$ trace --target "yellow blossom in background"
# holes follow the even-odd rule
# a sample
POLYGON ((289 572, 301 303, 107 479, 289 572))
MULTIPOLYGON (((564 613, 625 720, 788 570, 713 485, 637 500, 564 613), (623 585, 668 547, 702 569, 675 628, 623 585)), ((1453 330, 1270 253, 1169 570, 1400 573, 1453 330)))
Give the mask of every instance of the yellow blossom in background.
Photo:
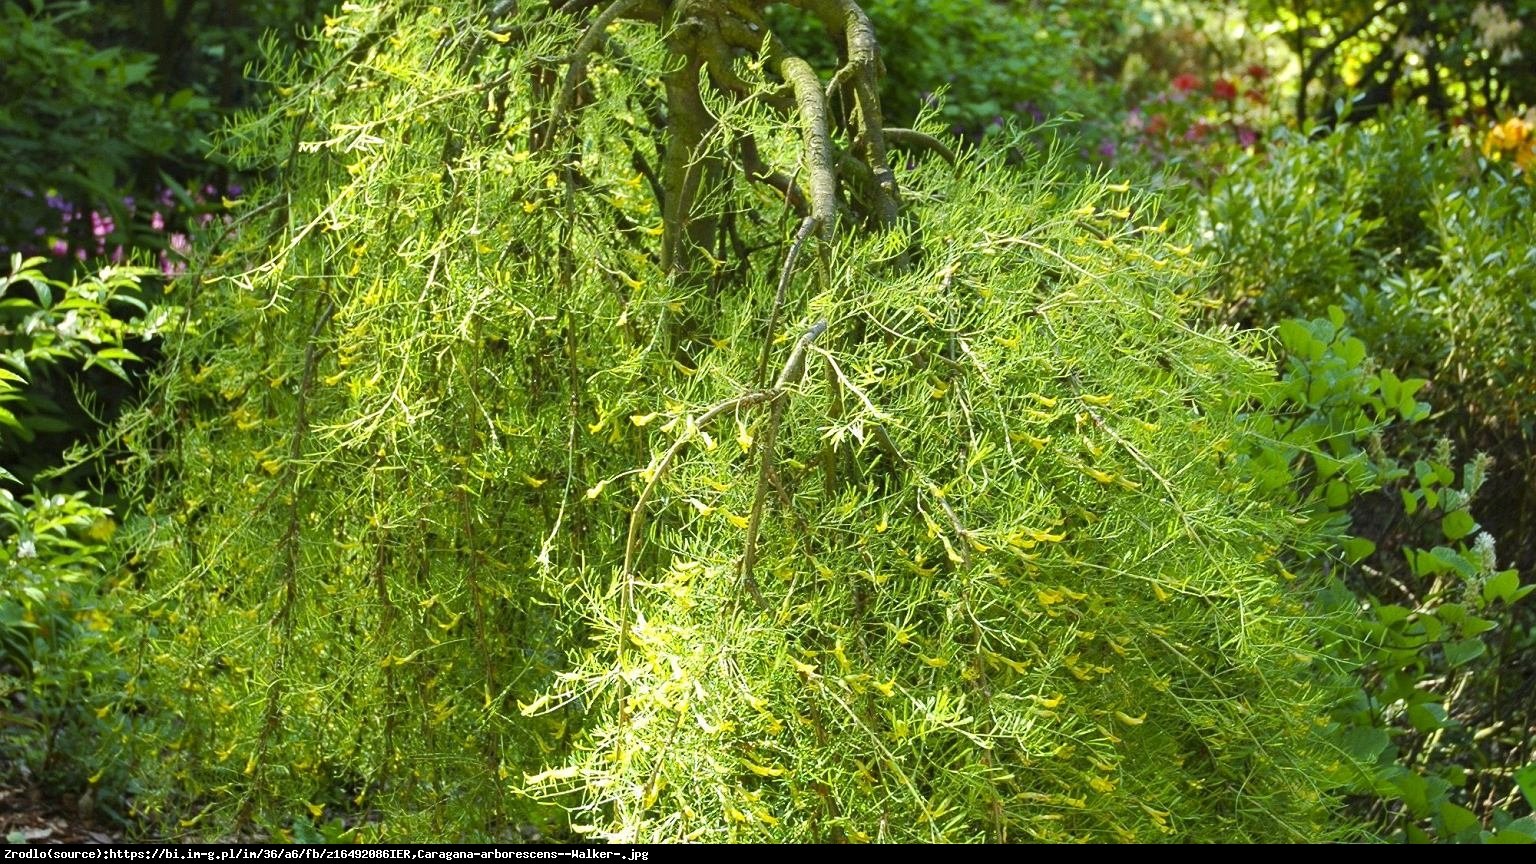
POLYGON ((1497 161, 1507 158, 1513 161, 1520 172, 1525 174, 1528 183, 1532 176, 1530 172, 1536 163, 1536 136, 1532 135, 1532 125, 1521 117, 1512 116, 1501 123, 1495 124, 1486 134, 1482 142, 1481 151, 1485 157, 1497 161))

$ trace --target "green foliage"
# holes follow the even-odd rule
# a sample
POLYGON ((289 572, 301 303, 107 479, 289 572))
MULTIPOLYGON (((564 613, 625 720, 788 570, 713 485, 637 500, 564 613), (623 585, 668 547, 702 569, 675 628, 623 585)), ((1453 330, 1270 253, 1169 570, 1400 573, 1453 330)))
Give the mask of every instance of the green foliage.
MULTIPOLYGON (((282 168, 242 213, 236 240, 207 261, 150 403, 122 425, 146 507, 126 528, 145 575, 138 607, 144 658, 129 687, 166 702, 132 730, 144 814, 197 815, 188 831, 217 837, 241 822, 305 837, 321 814, 371 813, 354 837, 497 837, 519 823, 550 836, 629 840, 1314 840, 1337 836, 1328 812, 1329 752, 1318 725, 1331 685, 1310 647, 1313 612, 1277 562, 1318 548, 1315 527, 1233 467, 1258 432, 1268 371, 1243 337, 1191 328, 1199 268, 1140 215, 1154 208, 1124 186, 1069 177, 1052 158, 1009 169, 995 153, 899 164, 907 220, 884 233, 847 232, 816 242, 771 315, 791 224, 778 191, 722 179, 698 199, 730 227, 733 256, 704 281, 660 270, 658 205, 646 180, 666 133, 644 126, 671 61, 652 26, 620 21, 591 63, 572 146, 529 147, 529 133, 548 117, 545 58, 570 56, 580 31, 534 4, 496 30, 462 4, 355 4, 326 27, 307 65, 272 70, 283 98, 232 130, 226 147, 245 166, 282 168)), ((798 137, 760 102, 713 96, 698 164, 729 157, 730 142, 750 132, 769 166, 788 175, 802 164, 798 137)), ((776 83, 745 61, 735 68, 763 93, 776 83)))
POLYGON ((139 359, 127 346, 131 341, 153 340, 177 311, 167 304, 152 311, 138 298, 141 279, 159 275, 146 268, 110 267, 70 282, 51 279, 39 269, 47 262, 40 258, 23 260, 19 254, 11 258, 11 274, 0 282, 0 457, 9 470, 0 468, 0 479, 32 481, 37 473, 52 466, 33 459, 37 436, 65 432, 85 424, 96 402, 78 387, 96 369, 126 382, 124 363, 139 359))
POLYGON ((52 221, 43 193, 101 207, 125 227, 131 222, 121 199, 135 190, 146 193, 156 165, 199 159, 207 147, 202 130, 213 122, 208 101, 187 89, 161 94, 152 85, 155 57, 118 48, 101 49, 66 35, 50 17, 27 12, 20 3, 0 5, 0 27, 7 35, 0 43, 0 147, 8 156, 4 191, 7 205, 0 215, 0 244, 15 248, 31 237, 33 228, 52 221))
POLYGON ((168 93, 188 89, 222 110, 233 109, 261 97, 260 82, 246 78, 243 70, 260 56, 263 36, 289 49, 295 46, 298 29, 319 23, 321 13, 336 4, 330 0, 266 0, 260 3, 231 3, 224 0, 122 0, 32 0, 43 7, 66 33, 98 46, 114 46, 155 57, 153 82, 157 90, 168 93))
POLYGON ((1428 382, 1422 379, 1401 380, 1369 358, 1364 343, 1344 329, 1345 314, 1335 306, 1327 319, 1283 321, 1278 332, 1285 354, 1281 396, 1296 412, 1276 422, 1267 440, 1274 442, 1254 455, 1261 483, 1293 484, 1317 520, 1340 534, 1342 559, 1325 603, 1340 612, 1326 650, 1355 668, 1359 683, 1334 713, 1338 746, 1350 759, 1342 774, 1351 790, 1374 800, 1365 811, 1383 830, 1411 840, 1531 842, 1536 836, 1528 804, 1522 804, 1515 770, 1532 749, 1530 728, 1506 693, 1520 690, 1518 658, 1534 644, 1531 628, 1514 615, 1513 606, 1536 587, 1522 582, 1516 570, 1498 568, 1492 536, 1480 532, 1470 507, 1487 476, 1488 460, 1480 456, 1465 465, 1458 485, 1447 441, 1427 451, 1392 426, 1419 423, 1430 415, 1430 406, 1414 398, 1428 382), (1343 534, 1358 515, 1378 542, 1343 534), (1407 440, 1409 453, 1401 457, 1388 454, 1384 440, 1407 440))
MULTIPOLYGON (((1031 121, 1072 113, 1090 122, 1108 113, 1115 96, 1102 68, 1112 64, 1121 31, 1143 3, 1134 0, 1094 4, 979 0, 876 0, 863 4, 880 37, 887 68, 882 94, 888 113, 900 123, 911 124, 927 107, 936 106, 939 119, 949 128, 975 134, 1000 130, 1006 120, 1031 121)), ((808 23, 801 31, 790 30, 792 42, 809 56, 828 53, 808 23)))
POLYGON ((83 755, 93 750, 100 727, 91 694, 99 675, 109 676, 118 666, 105 641, 114 623, 111 608, 97 591, 105 557, 105 545, 116 529, 109 510, 89 503, 84 493, 53 495, 37 493, 19 499, 8 489, 0 489, 0 660, 0 695, 9 707, 4 725, 0 727, 0 755, 58 789, 82 790, 86 787, 83 755))
POLYGON ((1284 32, 1282 40, 1295 56, 1300 72, 1295 117, 1303 125, 1316 113, 1334 120, 1340 101, 1352 101, 1356 115, 1390 105, 1420 104, 1440 116, 1468 119, 1504 108, 1527 107, 1536 102, 1536 80, 1529 58, 1536 54, 1536 30, 1528 26, 1536 12, 1533 0, 1439 0, 1416 3, 1385 3, 1374 0, 1249 0, 1247 5, 1284 32))
MULTIPOLYGON (((49 493, 39 465, 25 455, 37 436, 67 426, 45 383, 64 381, 96 366, 123 377, 123 364, 138 359, 124 347, 126 339, 151 339, 175 311, 168 306, 149 314, 135 296, 140 279, 155 271, 113 267, 72 282, 53 281, 37 269, 42 259, 24 260, 18 255, 11 260, 11 274, 0 282, 0 408, 6 469, 0 467, 0 482, 11 487, 36 481, 28 495, 0 487, 0 696, 11 709, 0 732, 0 756, 52 789, 77 793, 121 786, 123 767, 110 768, 96 758, 105 737, 114 729, 108 706, 122 697, 122 641, 108 642, 119 630, 117 598, 106 575, 112 558, 107 545, 118 528, 111 511, 84 492, 49 493), (125 308, 145 314, 128 318, 125 308)), ((110 803, 104 802, 100 812, 121 815, 110 803)))
POLYGON ((1487 449, 1508 469, 1497 496, 1510 502, 1495 514, 1498 535, 1524 564, 1536 560, 1528 497, 1536 471, 1529 448, 1536 435, 1536 369, 1529 346, 1536 341, 1536 309, 1529 303, 1529 286, 1536 275, 1536 224, 1530 219, 1533 188, 1507 165, 1483 162, 1465 141, 1445 141, 1422 112, 1408 111, 1375 124, 1351 126, 1317 139, 1278 132, 1271 150, 1238 160, 1203 203, 1207 252, 1224 260, 1218 292, 1240 318, 1261 321, 1320 315, 1329 305, 1339 304, 1385 368, 1429 380, 1432 397, 1447 413, 1435 426, 1468 449, 1487 449))

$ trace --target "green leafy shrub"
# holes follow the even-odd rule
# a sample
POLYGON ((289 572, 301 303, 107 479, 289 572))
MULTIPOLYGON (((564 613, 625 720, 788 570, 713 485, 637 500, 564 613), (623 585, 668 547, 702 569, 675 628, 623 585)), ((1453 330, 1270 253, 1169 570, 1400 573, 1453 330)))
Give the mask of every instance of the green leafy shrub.
POLYGON ((125 196, 148 195, 160 169, 185 161, 199 161, 208 146, 203 131, 214 121, 207 100, 186 89, 164 94, 152 86, 155 57, 119 48, 99 48, 67 35, 50 16, 26 11, 23 4, 6 4, 0 8, 0 26, 8 35, 0 44, 0 148, 9 155, 3 190, 7 204, 0 216, 0 245, 13 252, 34 239, 33 230, 55 218, 46 198, 58 195, 86 209, 96 208, 115 221, 124 237, 134 223, 124 202, 125 196))
MULTIPOLYGON (((889 115, 909 125, 927 108, 936 107, 938 119, 956 131, 978 135, 987 130, 998 131, 1009 121, 1037 122, 1069 113, 1091 123, 1108 112, 1114 100, 1112 79, 1106 73, 1114 60, 1121 30, 1142 4, 1136 0, 1090 5, 1061 2, 993 2, 989 0, 874 0, 864 5, 889 59, 883 93, 889 115)), ((793 28, 786 12, 782 17, 793 45, 830 66, 834 57, 807 22, 793 28)))
POLYGON ((0 469, 0 483, 12 487, 31 484, 28 495, 0 487, 0 698, 9 706, 0 733, 0 758, 55 792, 95 796, 100 789, 113 788, 98 812, 124 816, 112 802, 120 800, 127 769, 99 756, 116 730, 109 706, 120 701, 125 673, 118 608, 108 543, 118 527, 111 512, 85 491, 51 492, 44 467, 19 456, 37 436, 56 428, 58 406, 40 385, 51 377, 99 366, 122 377, 124 364, 137 358, 123 346, 128 338, 151 339, 175 310, 130 316, 122 307, 144 310, 135 295, 139 280, 155 271, 115 267, 73 282, 54 281, 37 269, 44 261, 14 256, 10 274, 0 284, 0 415, 6 467, 0 469))
POLYGON ((281 45, 283 51, 296 47, 298 30, 320 23, 323 13, 337 4, 332 0, 269 0, 265 2, 232 4, 218 0, 181 0, 169 5, 163 0, 32 0, 43 5, 62 32, 101 47, 116 47, 155 58, 152 81, 158 91, 169 93, 187 89, 224 112, 263 98, 262 82, 244 76, 245 67, 260 56, 262 40, 268 40, 268 49, 281 45))
MULTIPOLYGON (((648 23, 555 17, 532 5, 504 23, 466 5, 359 4, 328 24, 308 65, 272 70, 283 99, 230 131, 227 147, 245 167, 279 169, 244 209, 234 244, 213 251, 149 404, 124 423, 146 505, 124 528, 143 567, 142 653, 131 691, 163 698, 162 721, 134 727, 142 812, 205 837, 249 828, 304 837, 323 813, 344 816, 356 837, 505 837, 518 824, 554 837, 643 840, 1319 839, 1333 837, 1325 708, 1305 594, 1277 564, 1323 539, 1292 507, 1231 469, 1254 433, 1270 373, 1245 336, 1193 329, 1198 266, 1148 221, 1153 206, 1123 185, 1069 176, 1052 157, 1009 168, 991 151, 944 163, 941 141, 892 136, 912 156, 880 181, 866 66, 853 61, 838 78, 860 110, 817 135, 816 93, 783 54, 751 55, 727 68, 683 65, 648 23), (775 108, 776 68, 800 82, 798 107, 775 108), (750 137, 762 165, 726 171, 750 137), (666 102, 670 126, 647 125, 666 102)), ((702 1, 676 14, 719 13, 702 1)))
POLYGON ((1536 339, 1536 309, 1529 303, 1529 285, 1536 271, 1536 228, 1530 218, 1533 189, 1509 166, 1481 161, 1466 141, 1446 141, 1422 112, 1407 111, 1374 124, 1353 125, 1320 138, 1278 131, 1269 150, 1238 159, 1201 204, 1206 252, 1222 261, 1217 292, 1240 319, 1259 322, 1321 315, 1330 304, 1342 306, 1383 367, 1431 381, 1432 398, 1446 413, 1434 426, 1467 450, 1486 449, 1504 468, 1494 477, 1501 506, 1489 522, 1511 556, 1524 567, 1536 562, 1529 497, 1536 471, 1529 443, 1536 439, 1536 370, 1529 347, 1536 339))
POLYGON ((1326 652, 1353 667, 1359 684, 1346 693, 1334 715, 1337 742, 1346 758, 1339 771, 1345 786, 1369 801, 1359 809, 1385 833, 1413 840, 1536 842, 1536 824, 1529 812, 1536 770, 1521 767, 1532 751, 1531 726, 1509 694, 1527 689, 1521 659, 1535 645, 1530 624, 1515 615, 1514 605, 1533 590, 1514 569, 1499 569, 1492 536, 1480 532, 1470 505, 1487 478, 1488 460, 1480 455, 1465 465, 1458 485, 1447 440, 1429 447, 1400 427, 1424 422, 1432 409, 1416 398, 1429 381, 1399 378, 1369 357, 1365 344, 1345 329, 1345 312, 1334 306, 1326 319, 1284 321, 1277 330, 1285 355, 1280 399, 1294 410, 1267 421, 1266 445, 1251 455, 1253 469, 1262 484, 1296 489, 1315 521, 1340 536, 1340 554, 1323 562, 1335 574, 1319 608, 1337 610, 1326 652))
POLYGON ((1 478, 30 482, 55 465, 38 459, 39 453, 52 453, 39 446, 39 437, 65 433, 89 425, 100 404, 86 388, 105 389, 93 376, 102 373, 126 383, 125 364, 139 359, 127 345, 155 339, 177 310, 169 304, 150 310, 140 298, 140 281, 160 275, 154 270, 132 267, 109 267, 72 281, 54 280, 43 273, 45 258, 22 259, 18 253, 11 260, 12 273, 0 283, 0 413, 0 457, 7 469, 1 478))
POLYGON ((1536 80, 1528 58, 1536 53, 1536 30, 1528 26, 1536 9, 1531 0, 1442 0, 1432 3, 1380 3, 1369 0, 1331 0, 1321 3, 1292 0, 1251 0, 1245 5, 1276 26, 1277 41, 1293 54, 1299 74, 1294 89, 1296 123, 1306 126, 1315 116, 1333 121, 1340 101, 1349 99, 1357 116, 1391 105, 1419 104, 1440 116, 1467 119, 1501 108, 1536 103, 1536 80))

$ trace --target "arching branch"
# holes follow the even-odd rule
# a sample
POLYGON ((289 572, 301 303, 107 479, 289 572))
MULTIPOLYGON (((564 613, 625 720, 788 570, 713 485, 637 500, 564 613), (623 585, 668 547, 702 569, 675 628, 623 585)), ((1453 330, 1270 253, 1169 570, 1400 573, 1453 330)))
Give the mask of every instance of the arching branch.
POLYGON ((909 148, 921 148, 934 152, 951 165, 956 165, 956 156, 953 149, 935 137, 919 131, 900 127, 889 127, 884 130, 886 139, 892 144, 909 148))
POLYGON ((787 56, 779 64, 780 73, 793 87, 798 104, 811 190, 811 217, 817 220, 823 237, 828 237, 835 228, 837 205, 837 177, 828 129, 825 102, 819 80, 809 65, 798 57, 787 56))

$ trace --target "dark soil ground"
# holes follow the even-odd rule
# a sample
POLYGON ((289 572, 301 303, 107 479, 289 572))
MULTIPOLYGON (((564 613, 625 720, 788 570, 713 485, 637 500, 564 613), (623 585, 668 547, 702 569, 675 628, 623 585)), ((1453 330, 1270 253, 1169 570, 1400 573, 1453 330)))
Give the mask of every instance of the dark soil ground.
POLYGON ((0 835, 9 843, 57 844, 64 843, 97 844, 122 842, 122 833, 105 825, 93 818, 88 800, 83 807, 79 800, 62 800, 35 786, 24 786, 13 781, 0 783, 0 835))

